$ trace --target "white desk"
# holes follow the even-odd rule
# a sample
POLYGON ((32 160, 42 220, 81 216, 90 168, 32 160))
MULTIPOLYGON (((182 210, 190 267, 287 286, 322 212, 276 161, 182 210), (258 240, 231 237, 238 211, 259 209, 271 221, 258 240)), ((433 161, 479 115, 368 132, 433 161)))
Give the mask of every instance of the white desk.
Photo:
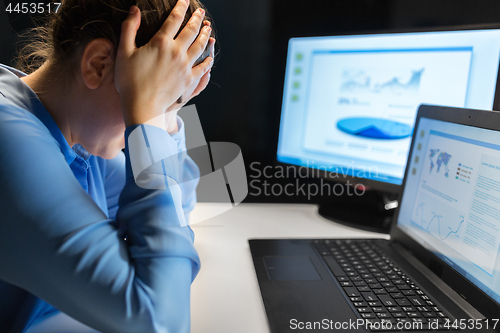
MULTIPOLYGON (((243 333, 269 333, 266 316, 254 270, 249 247, 247 240, 251 238, 328 238, 381 237, 380 234, 360 231, 327 221, 317 214, 317 205, 265 204, 241 204, 235 208, 219 216, 192 226, 196 236, 195 245, 199 253, 202 264, 201 271, 192 286, 192 333, 236 332, 243 333)), ((211 208, 211 204, 198 204, 192 214, 202 214, 211 208)))
MULTIPOLYGON (((192 333, 265 333, 269 331, 247 240, 251 238, 330 238, 381 237, 380 234, 360 231, 327 221, 317 214, 317 206, 311 205, 270 204, 241 204, 235 208, 221 215, 191 226, 196 234, 195 245, 199 253, 202 265, 201 271, 192 286, 192 333)), ((29 329, 28 333, 84 333, 96 332, 61 313, 29 329)), ((202 216, 215 207, 215 204, 198 204, 192 214, 202 216)))

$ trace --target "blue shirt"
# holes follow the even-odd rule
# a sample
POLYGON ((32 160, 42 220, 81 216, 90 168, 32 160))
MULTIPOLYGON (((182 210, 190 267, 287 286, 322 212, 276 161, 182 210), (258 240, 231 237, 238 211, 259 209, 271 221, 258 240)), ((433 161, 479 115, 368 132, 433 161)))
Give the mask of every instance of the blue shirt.
POLYGON ((62 311, 85 324, 103 332, 190 332, 190 285, 200 267, 199 258, 193 244, 194 235, 189 227, 182 227, 174 203, 181 202, 185 220, 196 202, 195 183, 182 181, 196 179, 199 175, 198 168, 185 152, 184 128, 181 121, 179 132, 171 136, 167 132, 152 126, 142 125, 144 137, 151 149, 164 150, 165 156, 177 154, 180 167, 173 176, 168 171, 161 176, 166 178, 173 177, 181 191, 171 191, 169 187, 158 190, 145 189, 136 185, 131 167, 128 137, 135 127, 127 127, 125 154, 121 153, 114 159, 107 160, 91 155, 80 145, 70 147, 53 119, 32 90, 18 78, 23 74, 5 66, 0 66, 0 324, 3 332, 23 332, 37 318, 54 311, 62 311))

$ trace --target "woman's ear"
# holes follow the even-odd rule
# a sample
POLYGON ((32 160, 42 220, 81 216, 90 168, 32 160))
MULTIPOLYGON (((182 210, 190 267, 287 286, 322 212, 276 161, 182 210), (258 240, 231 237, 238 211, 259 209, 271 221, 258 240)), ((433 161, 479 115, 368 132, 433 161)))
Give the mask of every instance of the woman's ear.
POLYGON ((92 40, 88 43, 83 52, 81 60, 81 73, 84 84, 86 85, 88 89, 96 89, 100 87, 107 75, 112 75, 114 71, 113 45, 110 41, 102 38, 92 40))

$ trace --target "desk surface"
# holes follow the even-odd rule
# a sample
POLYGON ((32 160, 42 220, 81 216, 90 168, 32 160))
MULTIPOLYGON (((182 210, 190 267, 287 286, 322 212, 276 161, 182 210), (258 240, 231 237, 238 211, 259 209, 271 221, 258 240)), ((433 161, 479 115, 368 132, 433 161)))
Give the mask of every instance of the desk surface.
MULTIPOLYGON (((201 271, 192 286, 192 333, 215 332, 265 333, 269 332, 266 316, 254 270, 249 247, 247 240, 251 238, 368 238, 376 237, 381 238, 380 234, 361 231, 330 222, 319 216, 316 205, 266 204, 241 204, 235 208, 219 216, 192 226, 196 236, 195 245, 199 253, 202 265, 201 271)), ((214 204, 198 204, 193 213, 202 215, 213 208, 214 204)))
MULTIPOLYGON (((254 271, 248 243, 248 239, 253 238, 380 238, 380 234, 361 231, 330 222, 318 216, 316 205, 267 204, 242 204, 223 214, 192 226, 196 235, 195 246, 199 253, 202 265, 201 271, 192 285, 192 333, 230 333, 234 332, 245 333, 269 333, 266 317, 254 271)), ((86 333, 97 332, 63 314, 58 314, 31 327, 27 333, 86 333)), ((217 204, 199 203, 192 213, 198 217, 203 216, 217 208, 217 204)))

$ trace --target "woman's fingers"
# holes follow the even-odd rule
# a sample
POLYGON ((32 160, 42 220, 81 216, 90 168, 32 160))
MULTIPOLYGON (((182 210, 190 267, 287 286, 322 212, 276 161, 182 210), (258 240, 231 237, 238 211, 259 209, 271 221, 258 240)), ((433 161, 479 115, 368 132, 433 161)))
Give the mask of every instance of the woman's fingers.
POLYGON ((212 68, 214 59, 211 57, 207 57, 202 63, 194 67, 193 68, 192 72, 193 78, 195 81, 200 79, 212 68))
POLYGON ((167 18, 160 29, 156 34, 162 37, 172 39, 176 36, 181 26, 189 6, 189 0, 178 0, 176 4, 167 18))
POLYGON ((196 40, 189 48, 187 53, 190 60, 193 63, 201 56, 206 48, 208 43, 209 43, 211 31, 211 26, 209 25, 205 25, 201 30, 201 31, 196 40))
POLYGON ((215 42, 216 42, 215 38, 211 37, 210 38, 209 43, 210 53, 210 57, 215 58, 215 42))
POLYGON ((199 83, 193 92, 191 96, 191 98, 192 98, 198 95, 207 87, 210 80, 210 72, 211 72, 210 70, 204 74, 200 80, 199 83))
POLYGON ((179 34, 176 39, 176 41, 183 45, 187 50, 189 47, 197 37, 200 31, 201 26, 205 15, 205 11, 199 7, 193 14, 186 25, 179 34))
POLYGON ((132 6, 130 9, 129 14, 126 20, 122 24, 122 30, 119 45, 118 52, 122 52, 127 55, 131 55, 136 47, 135 41, 136 35, 140 25, 141 19, 140 9, 136 6, 132 6))
MULTIPOLYGON (((192 95, 192 97, 199 95, 208 85, 211 75, 211 71, 213 64, 211 64, 209 69, 202 77, 198 85, 194 91, 192 95)), ((210 49, 209 58, 210 56, 213 60, 214 58, 215 42, 215 38, 211 37, 210 37, 208 45, 209 51, 210 49)))

